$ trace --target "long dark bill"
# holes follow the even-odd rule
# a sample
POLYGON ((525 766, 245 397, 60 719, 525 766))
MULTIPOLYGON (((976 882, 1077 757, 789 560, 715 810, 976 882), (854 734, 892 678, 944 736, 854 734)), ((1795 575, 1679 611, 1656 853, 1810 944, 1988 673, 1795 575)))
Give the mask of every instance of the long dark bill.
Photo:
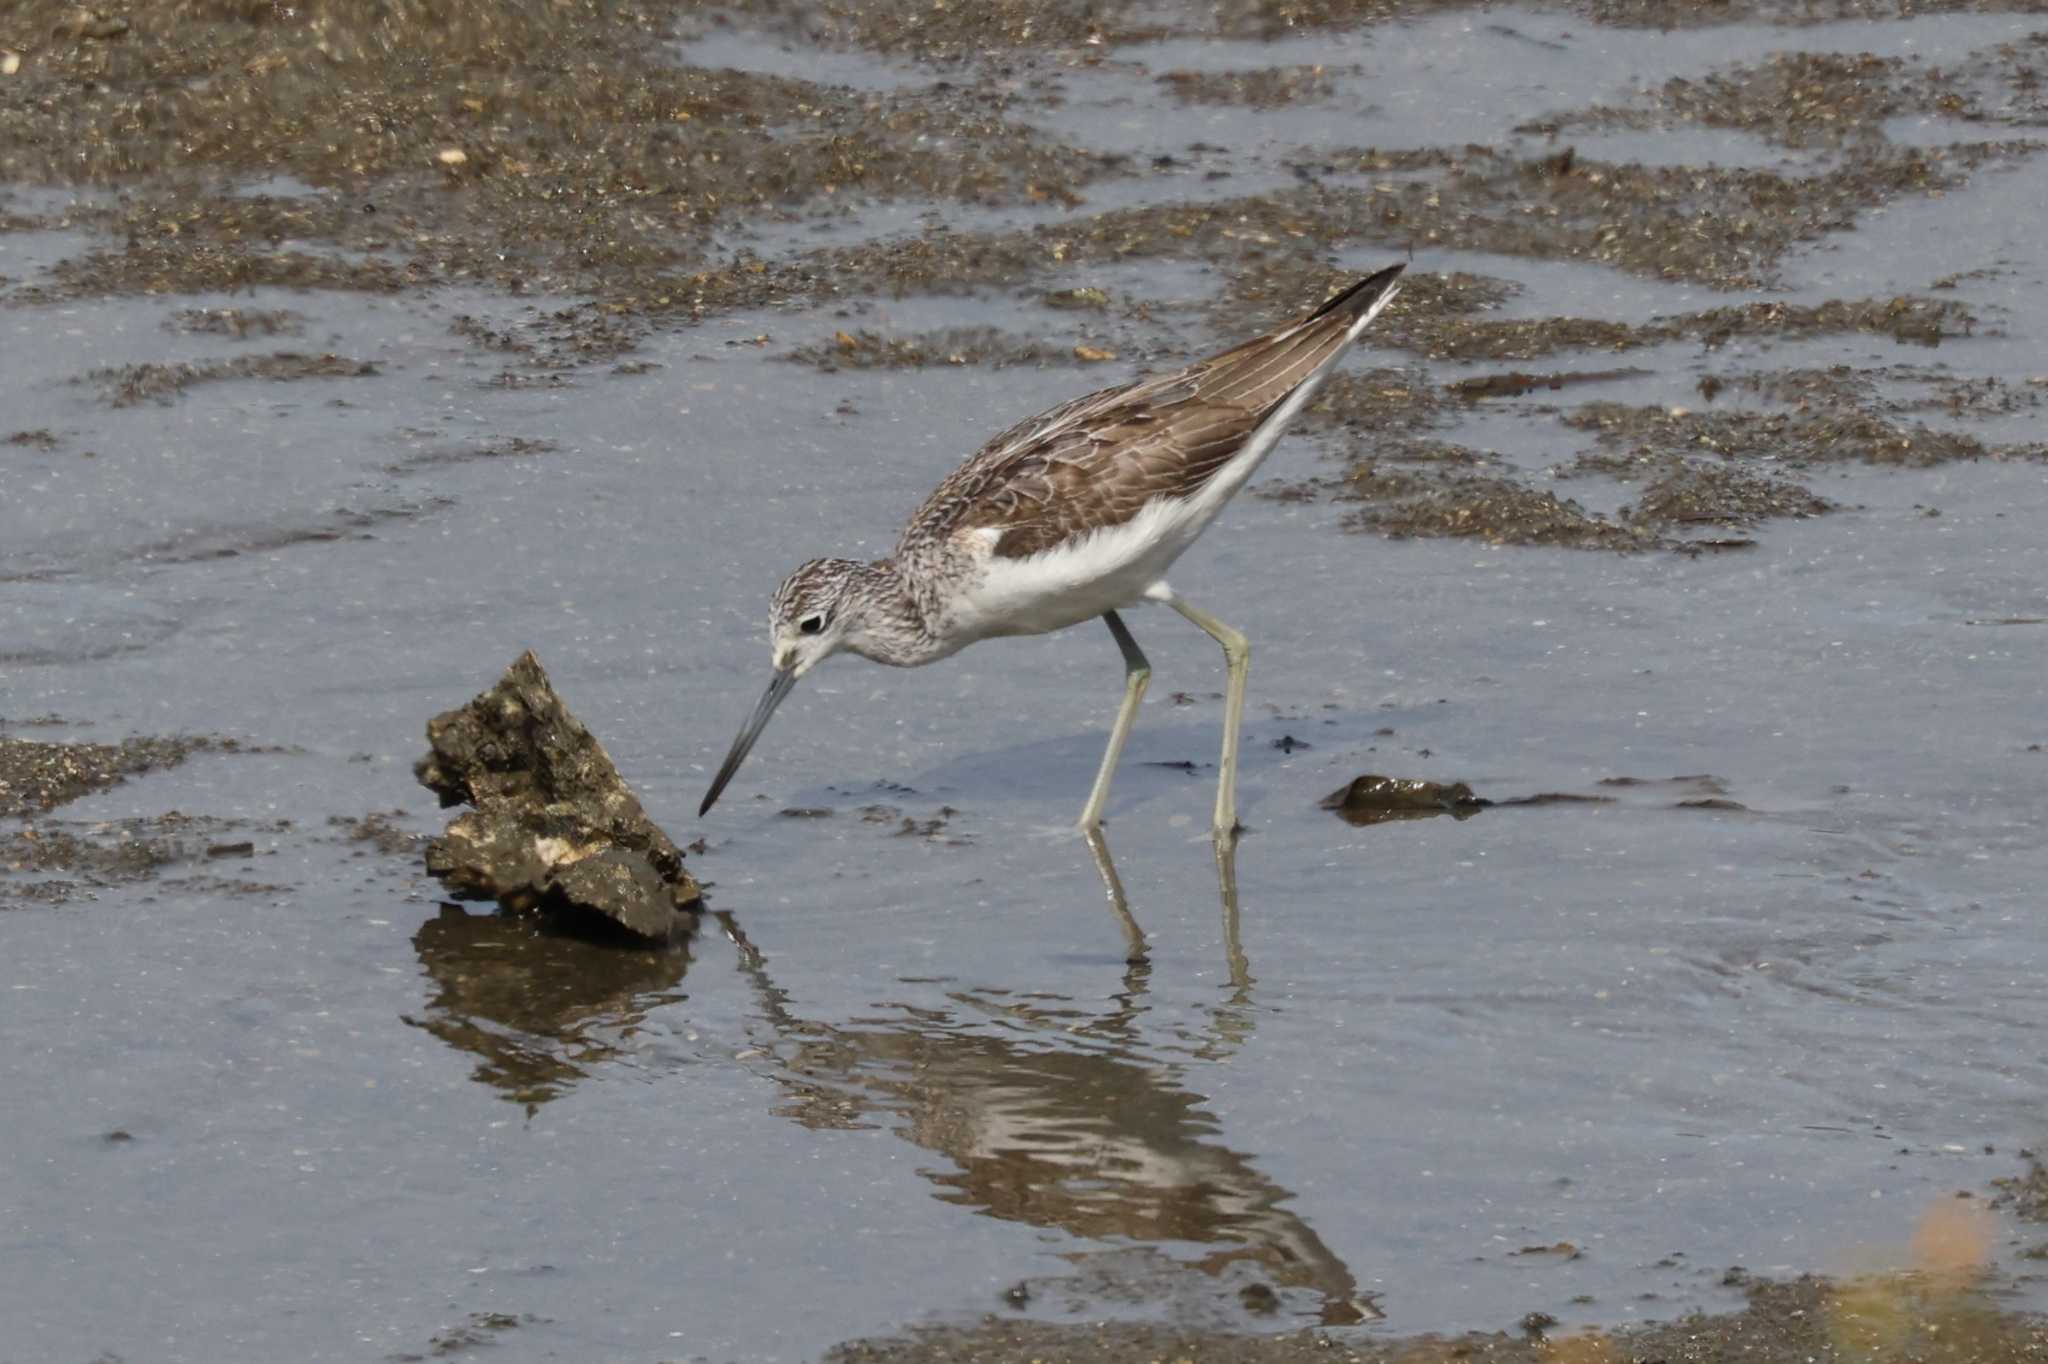
POLYGON ((776 709, 794 686, 797 676, 795 669, 785 669, 776 672, 766 691, 752 714, 740 731, 711 785, 700 807, 700 818, 712 807, 741 765, 776 709))

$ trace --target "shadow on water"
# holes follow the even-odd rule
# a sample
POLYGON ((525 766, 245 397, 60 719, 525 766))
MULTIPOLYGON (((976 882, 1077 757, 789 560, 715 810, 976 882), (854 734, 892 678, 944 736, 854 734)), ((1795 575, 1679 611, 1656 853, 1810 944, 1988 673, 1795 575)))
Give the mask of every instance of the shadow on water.
MULTIPOLYGON (((1230 985, 1193 1028, 1170 1029, 1176 1060, 1163 1063, 1145 1051, 1169 1039, 1145 1024, 1152 1005, 1144 941, 1105 841, 1089 839, 1106 892, 1133 949, 1120 989, 1099 1009, 1057 995, 1017 999, 1000 990, 951 990, 946 1009, 876 1003, 904 1017, 845 1026, 806 1018, 729 910, 715 915, 734 947, 759 1020, 770 1030, 759 1071, 779 1089, 775 1112, 817 1132, 892 1126, 900 1136, 947 1159, 950 1167, 925 1171, 939 1199, 992 1217, 1152 1251, 1168 1262, 1241 1284, 1244 1301, 1278 1307, 1277 1292, 1312 1294, 1316 1318, 1332 1326, 1379 1319, 1374 1299, 1304 1218, 1285 1207, 1294 1195, 1260 1171, 1252 1157, 1223 1145, 1206 1096, 1191 1086, 1196 1066, 1225 1061, 1245 1048, 1255 1028, 1254 980, 1239 939, 1234 847, 1218 848, 1217 864, 1230 985)), ((472 1076, 533 1112, 626 1051, 649 1012, 685 997, 678 987, 691 960, 687 950, 633 951, 581 942, 499 915, 470 915, 451 905, 415 935, 415 947, 438 992, 412 1024, 481 1059, 472 1076)))

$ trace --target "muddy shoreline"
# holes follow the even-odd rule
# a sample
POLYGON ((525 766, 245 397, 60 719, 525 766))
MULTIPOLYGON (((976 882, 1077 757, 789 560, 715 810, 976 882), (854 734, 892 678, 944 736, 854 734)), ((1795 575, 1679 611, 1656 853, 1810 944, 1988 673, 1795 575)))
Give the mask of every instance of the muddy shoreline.
MULTIPOLYGON (((1969 875, 1922 871, 2027 844, 1982 808, 2023 809, 2047 730, 2023 700, 1989 720, 1973 783, 1924 795, 1917 771, 1901 824, 1856 822, 1886 795, 1817 741, 1805 787, 1757 775, 1765 756, 1811 740, 1758 699, 1763 685, 1697 692, 1673 721, 1656 687, 1708 675, 1749 626, 1666 645, 1749 573, 1779 603, 1813 590, 1811 574, 1961 520, 2021 535, 2043 500, 1980 486, 2048 467, 2032 263, 2010 251, 1947 249, 1931 214, 2010 218, 2048 149, 2048 23, 2021 2, 1644 4, 1623 0, 1497 9, 1446 1, 1242 0, 1189 9, 1062 0, 22 3, 0 17, 0 322, 55 341, 0 422, 0 470, 40 501, 0 564, 12 634, 0 638, 0 932, 36 915, 183 914, 301 954, 216 988, 227 1002, 184 1022, 326 1092, 399 1091, 449 1066, 533 1133, 611 1100, 606 1077, 657 1077, 672 1095, 716 1067, 745 1097, 703 1118, 753 1178, 776 1186, 800 1161, 832 1166, 813 1197, 773 1211, 751 1305, 760 1324, 804 1257, 820 1284, 852 1265, 805 1233, 851 1188, 885 1192, 846 1216, 945 1248, 962 1219, 1030 1235, 1003 1243, 1004 1288, 879 1298, 890 1324, 838 1328, 825 1358, 1031 1360, 2035 1359, 2048 1347, 2035 1295, 2041 1172, 1958 1175, 1922 1216, 1902 1269, 1825 1277, 1811 1262, 1692 1275, 1663 1298, 1475 1288, 1466 1317, 1504 1328, 1416 1334, 1389 1294, 1384 1325, 1344 1173, 1286 1169, 1255 1085, 1294 1067, 1297 1093, 1377 1053, 1372 1031, 1268 1056, 1250 1046, 1292 1026, 1288 1009, 1375 1018, 1396 1003, 1450 999, 1414 1046, 1542 994, 1539 949, 1494 946, 1496 918, 1423 950, 1351 906, 1402 901, 1380 882, 1388 839, 1448 841, 1406 888, 1422 904, 1471 885, 1474 847, 1576 850, 1632 832, 1620 862, 1541 899, 1541 913, 1598 912, 1600 887, 1637 895, 1594 929, 1589 949, 1641 901, 1679 902, 1731 866, 1790 869, 1700 917, 1724 937, 1675 949, 1661 940, 1572 1002, 1571 1029, 1675 959, 1699 976, 1672 993, 1721 1033, 1785 1016, 1828 1038, 1831 1008, 1955 1020, 1960 1070, 2011 1040, 1908 983, 1835 963, 1984 911, 1969 942, 1995 944, 2004 906, 1969 875), (1055 963, 1108 971, 1107 1003, 1026 992, 1018 949, 956 983, 932 944, 964 932, 962 905, 1014 905, 1040 863, 1003 861, 1067 771, 1040 779, 1028 747, 1092 720, 1037 719, 1006 748, 954 712, 973 692, 909 693, 953 727, 928 740, 858 708, 861 686, 819 703, 827 727, 881 733, 850 778, 750 775, 752 823, 704 826, 688 866, 704 875, 729 940, 665 951, 559 943, 485 913, 440 906, 420 860, 435 825, 397 805, 424 720, 535 635, 601 727, 627 782, 667 814, 693 806, 699 715, 726 723, 724 675, 678 672, 677 659, 721 658, 768 585, 726 567, 734 542, 881 532, 875 511, 929 482, 918 442, 963 406, 972 419, 1172 364, 1313 304, 1375 263, 1410 259, 1406 292, 1254 493, 1266 519, 1222 579, 1314 538, 1342 557, 1324 579, 1358 580, 1283 647, 1367 635, 1350 673, 1287 692, 1249 745, 1304 774, 1260 813, 1297 878, 1266 898, 1345 907, 1340 931, 1274 969, 1263 994, 1241 965, 1218 994, 1147 979, 1089 939, 1055 963), (1363 78, 1407 44, 1475 33, 1502 81, 1522 55, 1580 52, 1587 75, 1488 114, 1484 142, 1363 78), (803 1016, 737 925, 778 930, 792 887, 826 887, 835 909, 877 918, 878 981, 803 1016), (1390 547, 1455 547, 1415 584, 1411 640, 1439 640, 1482 598, 1539 561, 1565 585, 1492 625, 1502 653, 1427 669, 1373 634, 1390 547), (1503 1004, 1392 980, 1359 995, 1316 975, 1341 943, 1501 970, 1503 1004), (1601 658, 1589 705, 1572 688, 1488 746, 1467 740, 1560 656, 1601 658), (346 1040, 271 1001, 396 975, 346 1040), (891 1132, 916 1146, 911 1184, 954 1223, 896 1206, 855 1133, 891 1132), (1660 745, 1658 727, 1714 716, 1743 735, 1725 779, 1660 745), (1668 572, 1700 595, 1646 627, 1608 602, 1623 574, 1668 572), (181 674, 202 718, 149 691, 158 651, 233 660, 241 675, 181 674), (1665 28, 1675 43, 1740 33, 1728 58, 1676 73, 1643 56, 1665 28), (689 461, 760 464, 744 488, 785 520, 750 528, 732 492, 689 461), (1941 19, 2014 21, 1934 60, 1913 50, 1941 19), (1717 843, 1663 881, 1636 872, 1635 849, 1717 843), (1558 774, 1517 757, 1562 720, 1577 766, 1558 774), (769 416, 812 464, 769 462, 747 443, 769 416), (687 487, 656 522, 586 522, 687 487), (1771 927, 1779 896, 1824 903, 1831 918, 1771 927), (325 1072, 360 1047, 406 1058, 386 1072, 325 1072), (292 907, 319 900, 346 947, 306 934, 292 907), (1821 1002, 1818 1024, 1775 1000, 1772 971, 1821 1002)), ((1898 551, 1839 597, 1921 634, 1854 664, 1882 695, 1927 625, 1912 592, 1935 570, 2018 585, 1938 600, 1935 622, 2006 626, 1971 647, 2021 659, 2040 624, 2020 549, 1994 558, 1898 551)), ((389 1358, 565 1348, 527 1282, 389 1345, 389 1358)), ((1213 701, 1198 674, 1164 688, 1147 800, 1205 772, 1213 701)), ((51 1167, 175 1145, 122 1089, 48 1140, 51 1167)), ((666 1114, 594 1158, 608 1176, 643 1159, 656 1184, 685 1186, 666 1114)), ((1596 1258, 1524 1208, 1487 1230, 1526 1265, 1596 1258)), ((296 1178, 354 1139, 295 1133, 271 1141, 271 1109, 240 1119, 296 1178)), ((1773 684, 1846 634, 1835 619, 1782 618, 1773 684)), ((1573 1100, 1629 1129, 1626 1085, 1681 1088, 1652 1061, 1573 1100)), ((633 804, 634 831, 694 905, 681 850, 633 804)), ((1868 1111, 1827 1091, 1791 1127, 1863 1125, 1868 1111)), ((1839 1064, 1829 1052, 1758 1066, 1758 1090, 1839 1064)), ((434 1244, 480 1283, 487 1236, 434 1244)), ((1705 1099, 1652 1110, 1658 1127, 1710 1127, 1705 1099)), ((1990 1101, 1915 1148, 1992 1128, 1990 1101)), ((1878 1175, 1890 1197, 1922 1200, 1928 1175, 1878 1175)), ((1937 1149, 2010 1172, 1987 1140, 1937 1149)), ((212 949, 152 943, 145 958, 203 963, 212 949)), ((1473 1236, 1427 1242, 1414 1255, 1472 1256, 1473 1236)), ((357 1180, 413 1179, 396 1153, 357 1180)), ((46 944, 42 975, 90 955, 46 944)), ((1477 1062, 1458 1083, 1477 1092, 1501 1077, 1477 1062)), ((70 1053, 64 1074, 90 1074, 100 1050, 70 1053)))

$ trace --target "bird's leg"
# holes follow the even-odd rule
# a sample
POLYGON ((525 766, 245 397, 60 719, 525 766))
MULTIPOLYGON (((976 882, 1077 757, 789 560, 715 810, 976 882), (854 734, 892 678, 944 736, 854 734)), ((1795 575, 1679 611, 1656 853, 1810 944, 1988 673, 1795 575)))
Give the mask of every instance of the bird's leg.
POLYGON ((1234 990, 1232 1004, 1241 1007, 1249 1004, 1252 978, 1241 940, 1239 902, 1235 860, 1236 842, 1234 837, 1215 841, 1215 855, 1223 917, 1223 940, 1230 981, 1234 990))
POLYGON ((1245 696, 1249 657, 1249 645, 1246 637, 1215 617, 1174 596, 1169 602, 1173 608, 1216 640, 1223 649, 1227 670, 1226 712, 1224 722, 1219 784, 1214 821, 1214 833, 1217 841, 1234 840, 1238 829, 1235 811, 1235 789, 1241 720, 1245 696))
POLYGON ((1150 676, 1149 662, 1116 611, 1104 612, 1103 618, 1122 652, 1127 671, 1125 693, 1114 723, 1099 773, 1079 821, 1079 827, 1085 831, 1098 828, 1113 776, 1150 676))
POLYGON ((1117 918, 1126 940, 1126 960, 1128 965, 1139 966, 1148 960, 1145 935, 1130 911, 1126 894, 1116 870, 1105 838, 1099 828, 1087 827, 1083 831, 1105 889, 1113 913, 1117 918))

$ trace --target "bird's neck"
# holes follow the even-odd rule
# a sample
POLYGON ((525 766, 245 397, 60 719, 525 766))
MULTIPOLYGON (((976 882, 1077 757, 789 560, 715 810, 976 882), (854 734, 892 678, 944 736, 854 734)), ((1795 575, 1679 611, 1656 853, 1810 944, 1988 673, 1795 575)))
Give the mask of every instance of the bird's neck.
POLYGON ((848 591, 860 601, 862 628, 845 645, 851 651, 876 662, 896 666, 919 666, 952 652, 933 631, 929 604, 921 601, 910 578, 892 558, 867 563, 858 569, 848 591))

